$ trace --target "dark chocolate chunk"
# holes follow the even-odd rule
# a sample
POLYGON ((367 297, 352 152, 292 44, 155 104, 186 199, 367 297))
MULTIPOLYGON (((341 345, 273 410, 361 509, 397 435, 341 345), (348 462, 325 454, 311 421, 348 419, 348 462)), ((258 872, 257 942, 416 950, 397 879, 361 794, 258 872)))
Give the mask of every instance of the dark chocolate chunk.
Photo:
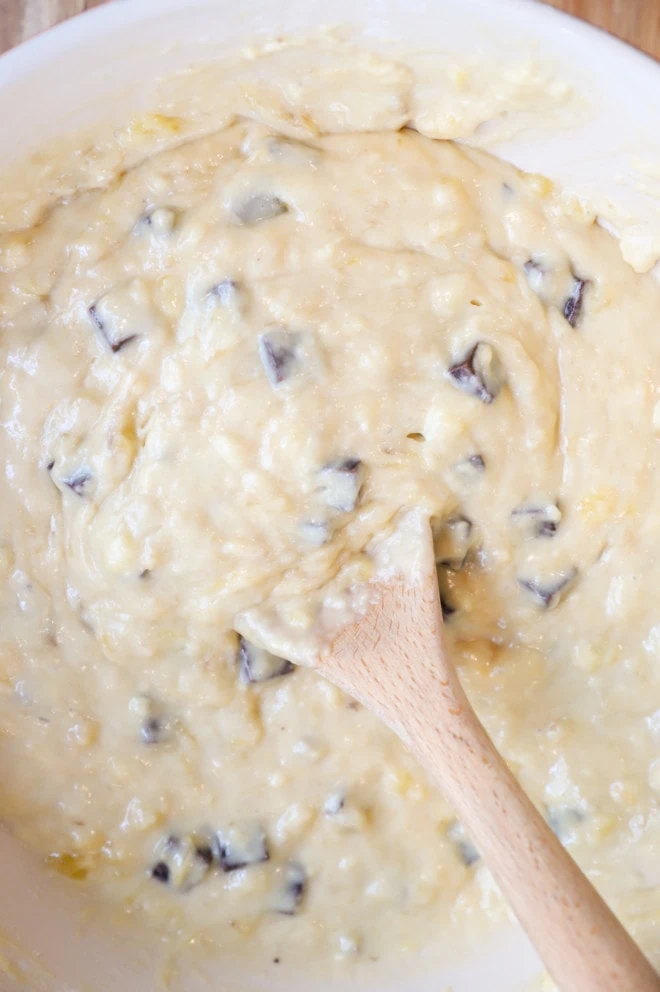
POLYGON ((299 531, 306 544, 312 547, 321 547, 328 543, 332 535, 331 527, 329 521, 312 519, 302 521, 299 525, 299 531))
POLYGON ((327 797, 323 807, 324 814, 332 820, 334 825, 343 830, 353 831, 363 829, 369 812, 342 789, 338 789, 327 797))
POLYGON ((531 594, 536 603, 546 609, 551 609, 557 606, 573 584, 578 574, 577 568, 572 568, 567 572, 547 580, 529 579, 522 578, 518 580, 521 587, 531 594))
POLYGON ((151 877, 160 882, 167 883, 170 877, 170 870, 167 864, 163 861, 160 861, 155 864, 151 870, 151 877))
POLYGON ((535 537, 551 537, 555 535, 557 530, 558 524, 555 520, 545 520, 541 521, 535 530, 535 537))
POLYGON ((51 472, 54 467, 55 463, 55 459, 51 459, 47 464, 46 468, 48 472, 51 472))
POLYGON ((65 485, 79 496, 84 498, 88 485, 92 479, 92 473, 84 469, 81 469, 69 478, 64 480, 65 485))
POLYGON ((177 223, 179 212, 173 208, 167 207, 157 207, 144 214, 140 223, 149 228, 157 235, 165 235, 171 233, 174 229, 177 223))
POLYGON ((149 717, 143 723, 141 729, 141 735, 144 743, 150 745, 163 743, 168 739, 169 733, 165 724, 158 717, 149 717))
POLYGON ((456 607, 453 605, 441 594, 440 598, 441 608, 443 620, 448 621, 457 611, 456 607))
POLYGON ((457 845, 459 853, 466 867, 469 867, 480 859, 479 851, 469 842, 462 842, 457 845))
POLYGON ((536 538, 553 537, 556 533, 562 518, 561 511, 556 503, 533 503, 520 506, 512 511, 512 519, 518 526, 523 528, 529 535, 536 538))
POLYGON ((238 282, 230 278, 225 278, 215 285, 210 292, 214 297, 216 297, 222 306, 231 306, 236 302, 240 292, 240 288, 238 282))
POLYGON ((304 868, 299 863, 289 863, 283 867, 281 872, 282 878, 282 884, 275 897, 274 906, 275 911, 281 914, 291 916, 296 914, 303 900, 307 887, 307 875, 304 868))
POLYGON ((563 315, 571 327, 575 327, 580 319, 582 311, 584 292, 587 285, 587 281, 573 275, 574 281, 572 291, 565 301, 562 310, 563 315))
POLYGON ((140 719, 140 736, 143 743, 150 746, 166 743, 172 737, 172 728, 162 703, 147 693, 142 693, 132 698, 129 705, 130 712, 140 719))
POLYGON ((260 863, 268 861, 270 857, 269 847, 265 833, 261 826, 254 824, 232 825, 225 830, 218 831, 213 841, 213 853, 214 859, 221 867, 223 871, 229 872, 260 863))
POLYGON ((548 824, 562 844, 572 843, 576 838, 576 827, 584 821, 585 815, 579 810, 573 807, 563 805, 546 809, 546 816, 548 824))
POLYGON ((299 335, 283 328, 275 328, 260 334, 258 347, 260 359, 269 380, 273 386, 278 386, 287 379, 294 371, 298 362, 298 353, 299 335))
POLYGON ((324 504, 331 509, 341 513, 353 512, 357 504, 363 487, 365 475, 364 465, 357 457, 336 459, 328 464, 320 471, 318 492, 324 504))
POLYGON ((248 641, 240 635, 239 640, 239 649, 240 671, 243 680, 250 683, 258 683, 289 674, 294 671, 295 666, 289 661, 274 655, 266 650, 248 641))
POLYGON ((476 481, 484 472, 486 468, 485 460, 481 454, 475 454, 458 462, 454 467, 454 472, 457 478, 461 483, 470 484, 476 481))
POLYGON ((502 367, 498 357, 492 346, 484 342, 478 342, 468 353, 464 358, 449 368, 448 373, 451 379, 458 388, 487 404, 492 403, 499 393, 504 383, 504 379, 502 367))
POLYGON ((242 224, 250 226, 266 221, 288 212, 288 205, 275 195, 262 193, 250 196, 235 207, 235 215, 242 224))
POLYGON ((173 889, 183 892, 188 891, 205 879, 213 862, 213 855, 209 858, 209 849, 205 843, 200 843, 190 834, 182 836, 170 835, 157 846, 159 859, 150 874, 159 881, 170 884, 173 889))
POLYGON ((548 271, 542 262, 536 258, 533 257, 525 263, 523 267, 530 287, 537 295, 542 296, 544 288, 544 281, 548 271))
POLYGON ((213 850, 211 844, 201 844, 196 846, 195 852, 196 856, 209 866, 212 865, 215 859, 213 850))
POLYGON ((447 835, 454 845, 461 860, 466 867, 470 867, 480 860, 480 854, 472 842, 467 835, 462 824, 457 821, 451 825, 447 831, 447 835))
POLYGON ((118 352, 129 343, 136 339, 138 335, 134 333, 125 334, 121 332, 117 334, 101 316, 97 308, 99 303, 92 305, 88 310, 90 317, 108 345, 114 354, 118 352))
POLYGON ((346 797, 344 790, 336 790, 327 798, 323 808, 324 813, 329 816, 336 816, 345 807, 346 797))

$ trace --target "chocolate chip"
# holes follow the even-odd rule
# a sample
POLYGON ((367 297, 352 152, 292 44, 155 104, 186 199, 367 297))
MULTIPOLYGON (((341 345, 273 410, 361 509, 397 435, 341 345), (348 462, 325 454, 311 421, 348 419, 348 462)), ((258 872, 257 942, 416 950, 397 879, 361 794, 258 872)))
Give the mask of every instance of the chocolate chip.
POLYGON ((554 537, 561 521, 562 515, 557 503, 538 504, 534 503, 520 506, 512 511, 512 518, 515 524, 525 530, 529 536, 536 538, 554 537))
POLYGON ((329 816, 336 816, 344 807, 346 800, 346 796, 344 790, 337 790, 327 798, 323 808, 324 813, 329 816))
POLYGON ((575 327, 580 319, 582 311, 584 292, 588 282, 576 276, 573 276, 574 281, 571 293, 564 302, 562 313, 565 318, 571 327, 575 327))
POLYGON ((195 852, 197 857, 201 859, 206 865, 211 866, 214 861, 214 853, 211 846, 203 844, 201 846, 197 846, 195 852))
POLYGON ((478 342, 468 353, 464 358, 449 368, 448 373, 451 379, 458 388, 487 404, 492 403, 499 393, 504 383, 504 377, 502 367, 498 357, 492 346, 484 342, 478 342))
POLYGON ((518 581, 521 587, 531 594, 536 603, 546 609, 552 609, 556 607, 573 584, 578 574, 577 568, 573 568, 557 577, 546 580, 520 578, 518 581))
POLYGON ((579 810, 573 807, 563 805, 546 809, 546 816, 548 824, 562 844, 570 843, 576 839, 576 827, 584 821, 585 815, 579 810))
POLYGON ((260 334, 258 344, 259 354, 263 367, 269 380, 273 386, 277 386, 289 378, 298 363, 298 357, 297 350, 299 342, 299 334, 280 328, 275 328, 260 334))
POLYGON ((191 833, 182 836, 170 835, 158 844, 159 859, 150 874, 159 881, 170 884, 173 889, 185 893, 202 882, 208 874, 213 861, 213 854, 208 858, 209 847, 204 843, 199 843, 191 833))
POLYGON ((48 472, 51 472, 54 467, 55 463, 55 460, 51 460, 47 463, 46 467, 48 472))
POLYGON ((447 831, 447 836, 453 843, 462 862, 466 867, 470 867, 480 860, 480 854, 465 832, 464 827, 456 820, 447 831))
POLYGON ((282 868, 282 885, 276 895, 273 908, 280 914, 291 916, 296 914, 304 898, 307 887, 307 875, 304 868, 299 863, 289 863, 282 868))
POLYGON ((242 224, 250 226, 266 221, 288 212, 288 206, 277 196, 270 194, 255 194, 242 201, 234 210, 236 216, 242 224))
POLYGON ((169 735, 166 727, 161 720, 155 717, 150 717, 142 724, 141 731, 141 736, 144 743, 150 745, 162 743, 167 740, 169 735))
POLYGON ((151 877, 162 883, 168 883, 170 876, 170 870, 168 865, 163 861, 159 861, 151 870, 151 877))
POLYGON ((179 212, 169 207, 157 207, 143 215, 141 219, 141 223, 152 230, 155 235, 165 235, 171 233, 174 229, 177 223, 179 212))
POLYGON ((348 513, 353 511, 358 503, 365 477, 365 468, 360 459, 353 457, 337 459, 327 464, 319 473, 319 484, 317 492, 321 500, 327 507, 341 513, 348 513))
POLYGON ((304 520, 299 525, 299 531, 305 543, 311 547, 321 547, 329 542, 332 532, 330 522, 326 520, 304 520))
POLYGON ((87 493, 87 489, 88 485, 93 478, 91 472, 81 469, 69 478, 64 480, 65 485, 79 496, 84 497, 87 493))
POLYGON ((289 674, 294 671, 295 666, 288 660, 281 658, 239 636, 239 651, 240 673, 243 680, 250 683, 259 683, 289 674))
POLYGON ((129 705, 129 711, 140 720, 139 728, 140 738, 144 744, 150 746, 164 744, 172 738, 172 728, 162 703, 147 693, 143 693, 131 698, 129 705))
POLYGON ((442 616, 445 621, 449 620, 457 611, 456 607, 454 606, 441 594, 440 599, 442 616))
POLYGON ((227 830, 218 831, 213 841, 213 853, 214 859, 221 867, 224 872, 230 872, 270 860, 270 853, 265 832, 261 826, 253 824, 231 825, 227 830))
POLYGON ((453 471, 459 482, 468 485, 473 483, 485 472, 486 466, 485 460, 481 454, 474 454, 460 461, 454 465, 453 471))
POLYGON ((117 332, 104 319, 101 315, 98 308, 100 301, 88 308, 90 317, 114 354, 118 352, 129 343, 136 339, 138 335, 134 333, 125 334, 121 331, 117 332))
POLYGON ((368 817, 368 810, 361 805, 343 789, 338 789, 327 797, 323 807, 324 814, 331 819, 333 826, 345 831, 357 831, 363 829, 368 817))
POLYGON ((104 324, 97 310, 96 304, 94 304, 89 307, 88 312, 90 317, 100 331, 104 334, 104 324))
POLYGON ((240 293, 239 283, 235 280, 230 278, 225 278, 215 285, 210 292, 213 296, 217 298, 219 302, 222 306, 230 306, 236 303, 240 293))
POLYGON ((544 265, 539 259, 533 257, 525 263, 523 267, 526 276, 531 289, 539 296, 543 295, 545 279, 548 273, 548 269, 544 265))

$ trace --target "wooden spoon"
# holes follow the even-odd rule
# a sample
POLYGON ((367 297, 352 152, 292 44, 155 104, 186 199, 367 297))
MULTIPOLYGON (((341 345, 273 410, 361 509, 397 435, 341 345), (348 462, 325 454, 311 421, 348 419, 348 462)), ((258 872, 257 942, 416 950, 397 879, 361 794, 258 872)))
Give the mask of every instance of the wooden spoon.
POLYGON ((409 514, 405 528, 400 530, 398 558, 414 558, 416 565, 405 574, 391 557, 386 580, 372 583, 365 615, 342 630, 318 660, 319 671, 381 718, 401 739, 435 780, 457 813, 557 985, 564 992, 660 992, 660 979, 646 958, 556 838, 502 759, 473 711, 444 648, 442 618, 429 523, 420 514, 409 514))

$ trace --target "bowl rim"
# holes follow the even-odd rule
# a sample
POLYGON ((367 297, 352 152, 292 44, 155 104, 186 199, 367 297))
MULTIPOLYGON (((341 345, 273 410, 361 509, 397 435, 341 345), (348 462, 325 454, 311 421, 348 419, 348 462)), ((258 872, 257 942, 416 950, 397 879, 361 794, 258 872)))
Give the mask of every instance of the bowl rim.
MULTIPOLYGON (((143 21, 146 15, 154 16, 153 0, 109 0, 102 4, 79 12, 17 44, 0 55, 0 87, 14 74, 29 70, 33 64, 76 42, 90 32, 100 33, 104 29, 113 27, 120 22, 143 21)), ((660 73, 660 60, 598 26, 540 0, 467 0, 472 6, 491 11, 498 6, 521 20, 521 28, 546 24, 550 31, 568 32, 583 38, 588 44, 599 46, 606 54, 634 62, 637 69, 642 65, 654 73, 660 73)), ((159 0, 158 15, 191 6, 191 0, 159 0)), ((214 0, 192 0, 196 5, 205 4, 218 7, 214 0)))
MULTIPOLYGON (((184 11, 192 6, 213 8, 217 13, 218 7, 230 0, 158 0, 157 10, 153 0, 115 0, 74 16, 9 50, 0 57, 0 90, 9 95, 15 85, 42 71, 48 72, 49 64, 88 43, 90 39, 102 38, 105 32, 129 29, 132 24, 152 22, 161 15, 184 11)), ((480 11, 493 17, 514 21, 522 34, 526 31, 570 40, 571 44, 588 48, 592 61, 597 59, 605 64, 615 63, 625 71, 629 68, 636 87, 643 87, 646 78, 653 93, 660 93, 660 64, 656 60, 612 35, 567 13, 541 3, 528 0, 447 0, 447 6, 463 5, 471 8, 477 18, 480 11)), ((429 0, 429 3, 444 4, 446 0, 429 0)), ((324 23, 321 15, 317 23, 324 23)), ((280 0, 285 7, 287 0, 280 0)))

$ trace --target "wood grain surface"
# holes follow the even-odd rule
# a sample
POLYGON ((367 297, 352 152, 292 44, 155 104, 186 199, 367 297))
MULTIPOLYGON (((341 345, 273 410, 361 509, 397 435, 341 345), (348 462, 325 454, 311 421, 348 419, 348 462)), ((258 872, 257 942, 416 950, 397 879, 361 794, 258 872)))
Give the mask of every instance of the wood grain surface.
MULTIPOLYGON (((660 59, 660 0, 547 0, 552 6, 563 9, 607 30, 660 59)), ((0 52, 68 17, 111 0, 0 0, 0 52)), ((521 2, 535 2, 535 0, 521 0, 521 2)))

